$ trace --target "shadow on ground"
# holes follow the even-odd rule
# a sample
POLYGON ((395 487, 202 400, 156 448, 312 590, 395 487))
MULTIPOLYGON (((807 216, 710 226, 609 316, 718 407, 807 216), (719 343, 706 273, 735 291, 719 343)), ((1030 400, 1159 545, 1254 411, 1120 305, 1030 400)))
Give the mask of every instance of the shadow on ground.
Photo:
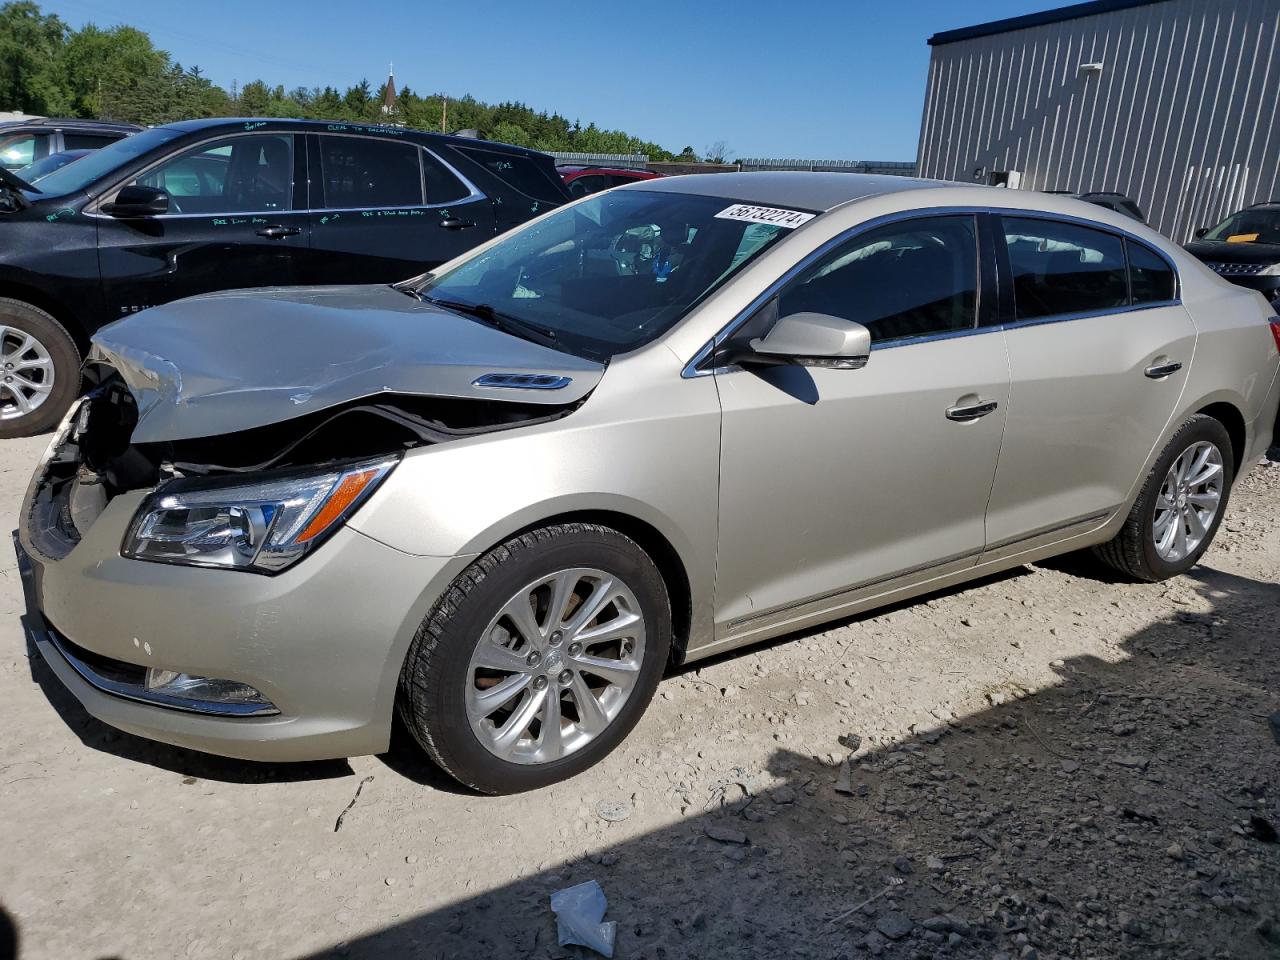
MULTIPOLYGON (((594 957, 577 947, 558 947, 547 897, 558 889, 595 878, 610 898, 607 918, 618 921, 617 956, 627 958, 782 957, 1200 957, 1273 958, 1280 954, 1280 931, 1274 928, 1280 877, 1280 848, 1265 831, 1280 811, 1280 750, 1266 720, 1279 706, 1280 586, 1201 567, 1183 583, 1211 605, 1211 612, 1178 612, 1128 637, 1114 637, 1126 658, 1117 664, 1086 656, 1056 664, 1060 685, 1030 696, 1014 688, 991 694, 992 707, 884 750, 858 750, 845 783, 830 755, 810 756, 779 748, 765 769, 691 786, 688 813, 673 826, 609 847, 436 912, 425 913, 313 957, 594 957)), ((832 729, 829 751, 846 756, 836 737, 857 732, 832 729)))

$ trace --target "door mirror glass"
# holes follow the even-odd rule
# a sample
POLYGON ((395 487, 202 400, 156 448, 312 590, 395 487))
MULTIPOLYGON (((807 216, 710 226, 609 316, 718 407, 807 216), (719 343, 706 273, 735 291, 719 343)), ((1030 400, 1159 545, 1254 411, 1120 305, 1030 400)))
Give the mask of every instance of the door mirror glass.
POLYGON ((143 218, 167 213, 170 206, 170 196, 165 190, 137 184, 129 184, 119 190, 114 201, 108 204, 104 204, 102 210, 110 216, 123 219, 143 218))
POLYGON ((857 369, 866 365, 871 347, 871 333, 867 327, 857 322, 826 314, 803 312, 782 317, 764 337, 750 340, 750 355, 745 352, 734 358, 740 363, 789 364, 846 369, 857 369))

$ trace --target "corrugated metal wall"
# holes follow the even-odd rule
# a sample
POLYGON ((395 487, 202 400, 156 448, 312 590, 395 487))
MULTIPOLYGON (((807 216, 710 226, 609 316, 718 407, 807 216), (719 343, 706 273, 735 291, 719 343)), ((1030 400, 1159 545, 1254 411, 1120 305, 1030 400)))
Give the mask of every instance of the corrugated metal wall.
POLYGON ((933 47, 918 157, 920 176, 973 182, 976 168, 1023 171, 1022 188, 1041 190, 1115 190, 1137 199, 1153 226, 1179 242, 1245 204, 1280 197, 1280 0, 1166 0, 1139 7, 933 47), (1101 73, 1081 73, 1080 64, 1102 63, 1101 73))

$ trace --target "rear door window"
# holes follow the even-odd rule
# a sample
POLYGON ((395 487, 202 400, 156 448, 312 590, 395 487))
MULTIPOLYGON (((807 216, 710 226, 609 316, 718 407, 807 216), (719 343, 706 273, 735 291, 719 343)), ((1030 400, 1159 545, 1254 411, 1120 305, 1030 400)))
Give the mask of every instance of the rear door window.
POLYGON ((425 183, 426 201, 429 205, 451 203, 468 197, 472 191, 442 162, 428 151, 423 151, 421 156, 425 183))
POLYGON ((1128 302, 1128 282, 1123 242, 1118 236, 1074 224, 1042 219, 1003 217, 1003 227, 1013 279, 1016 320, 1026 320, 1068 314, 1100 312, 1125 306, 1128 302))
POLYGON ((417 206, 423 205, 423 178, 420 149, 413 144, 369 138, 322 135, 318 137, 323 188, 323 209, 342 209, 417 206))
POLYGON ((978 270, 976 226, 972 215, 922 218, 888 225, 859 235, 834 251, 803 274, 780 294, 778 316, 802 312, 824 313, 860 323, 870 330, 873 343, 901 340, 972 328, 976 321, 978 270))
POLYGON ((552 173, 543 169, 538 160, 529 156, 505 153, 473 147, 460 147, 461 151, 492 174, 514 189, 537 200, 558 203, 563 200, 563 195, 551 179, 552 173))
POLYGON ((1132 302, 1136 305, 1173 301, 1176 295, 1176 278, 1173 270, 1166 260, 1144 245, 1132 240, 1126 242, 1129 260, 1129 268, 1132 302))

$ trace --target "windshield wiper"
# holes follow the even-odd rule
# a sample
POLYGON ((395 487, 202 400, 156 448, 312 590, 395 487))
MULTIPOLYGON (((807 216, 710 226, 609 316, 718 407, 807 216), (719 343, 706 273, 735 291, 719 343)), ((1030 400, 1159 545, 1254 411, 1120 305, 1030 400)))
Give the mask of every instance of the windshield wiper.
POLYGON ((498 311, 491 304, 472 304, 456 301, 432 298, 424 294, 417 294, 424 301, 478 319, 492 327, 541 345, 559 349, 557 334, 548 328, 542 327, 498 311))

